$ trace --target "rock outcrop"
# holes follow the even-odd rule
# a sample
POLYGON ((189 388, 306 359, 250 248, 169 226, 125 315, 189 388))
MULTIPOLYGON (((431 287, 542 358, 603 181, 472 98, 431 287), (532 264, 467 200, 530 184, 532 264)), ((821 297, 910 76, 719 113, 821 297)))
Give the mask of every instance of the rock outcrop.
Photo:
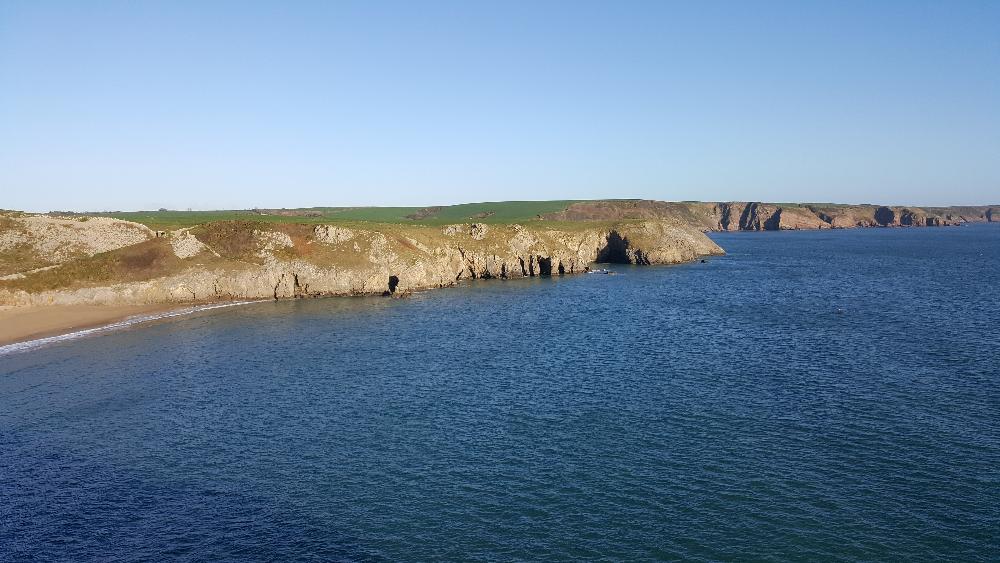
POLYGON ((399 294, 421 289, 449 286, 467 279, 502 279, 582 273, 593 262, 644 264, 674 264, 724 252, 698 229, 662 221, 627 222, 573 225, 557 229, 539 225, 456 224, 441 227, 386 225, 347 226, 221 222, 172 233, 167 237, 150 240, 143 246, 100 255, 59 268, 0 283, 0 305, 105 303, 126 304, 303 297, 307 296, 399 294))
POLYGON ((141 224, 104 217, 64 217, 18 213, 1 213, 0 218, 0 276, 16 275, 25 271, 57 265, 75 259, 113 250, 143 242, 155 236, 154 231, 141 224))
POLYGON ((190 233, 190 229, 181 229, 171 233, 169 238, 172 249, 175 255, 179 258, 184 259, 193 257, 203 252, 211 252, 211 250, 194 236, 190 233))
POLYGON ((745 231, 816 229, 832 228, 830 225, 814 214, 806 212, 798 207, 788 208, 757 202, 730 202, 716 204, 714 213, 718 218, 717 225, 711 230, 728 231, 738 230, 745 231))

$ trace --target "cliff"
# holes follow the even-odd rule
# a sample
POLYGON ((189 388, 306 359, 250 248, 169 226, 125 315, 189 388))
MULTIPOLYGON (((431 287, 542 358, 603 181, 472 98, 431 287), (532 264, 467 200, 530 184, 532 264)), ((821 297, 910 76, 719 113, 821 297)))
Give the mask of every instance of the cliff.
POLYGON ((703 234, 707 231, 748 231, 874 227, 916 227, 958 225, 974 222, 1000 222, 1000 206, 927 208, 893 206, 740 202, 670 202, 643 200, 605 200, 574 202, 498 202, 422 208, 327 208, 201 212, 150 212, 42 215, 0 211, 0 306, 63 304, 148 304, 313 296, 390 294, 451 285, 467 279, 579 274, 591 263, 674 264, 723 251, 703 234))
POLYGON ((573 203, 561 211, 544 215, 544 219, 564 221, 592 220, 657 219, 682 222, 707 231, 744 231, 895 227, 948 226, 984 222, 1000 222, 1000 206, 926 208, 895 206, 816 204, 782 204, 755 202, 669 202, 646 200, 604 200, 573 203))
POLYGON ((581 273, 592 263, 673 264, 724 252, 695 227, 665 220, 560 223, 502 224, 466 223, 440 226, 365 223, 337 224, 270 223, 251 221, 223 221, 168 231, 153 231, 139 224, 111 219, 53 218, 19 214, 4 215, 0 249, 4 270, 0 272, 0 305, 130 304, 210 301, 336 295, 392 294, 420 289, 449 286, 466 279, 513 278, 581 273), (38 232, 38 221, 47 221, 55 231, 38 232))

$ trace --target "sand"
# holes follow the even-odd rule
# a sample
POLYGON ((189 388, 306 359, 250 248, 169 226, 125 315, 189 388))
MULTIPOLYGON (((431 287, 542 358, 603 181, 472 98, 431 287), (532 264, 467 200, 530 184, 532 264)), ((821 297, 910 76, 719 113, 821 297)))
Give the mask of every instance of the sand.
POLYGON ((159 305, 135 305, 117 306, 95 305, 77 305, 34 307, 14 307, 0 308, 0 346, 20 342, 69 333, 85 329, 103 326, 118 322, 133 316, 152 314, 190 307, 175 304, 159 305))

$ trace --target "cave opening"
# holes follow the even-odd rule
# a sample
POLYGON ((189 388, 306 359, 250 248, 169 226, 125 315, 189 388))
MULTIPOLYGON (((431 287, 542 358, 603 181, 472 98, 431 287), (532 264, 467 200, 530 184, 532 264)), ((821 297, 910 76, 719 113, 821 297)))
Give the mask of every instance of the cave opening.
POLYGON ((877 224, 881 226, 887 226, 893 223, 895 219, 895 213, 889 207, 881 206, 875 212, 874 219, 877 224))
POLYGON ((552 262, 551 258, 538 256, 537 261, 539 269, 539 276, 551 276, 552 270, 552 262))
POLYGON ((628 239, 623 237, 616 231, 611 231, 606 238, 606 245, 598 251, 596 262, 601 263, 627 264, 632 263, 628 253, 629 243, 628 239))
POLYGON ((392 275, 388 278, 388 294, 394 294, 396 290, 399 283, 399 279, 398 276, 392 275))

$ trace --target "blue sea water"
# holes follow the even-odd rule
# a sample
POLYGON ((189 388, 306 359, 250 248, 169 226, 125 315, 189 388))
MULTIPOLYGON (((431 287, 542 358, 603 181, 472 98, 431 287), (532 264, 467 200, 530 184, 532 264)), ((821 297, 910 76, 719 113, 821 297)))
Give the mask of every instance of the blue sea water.
POLYGON ((622 275, 479 282, 402 299, 332 299, 252 304, 174 318, 0 356, 0 560, 647 560, 998 560, 1000 540, 1000 227, 986 225, 959 228, 717 234, 728 256, 676 267, 615 267, 622 275))

